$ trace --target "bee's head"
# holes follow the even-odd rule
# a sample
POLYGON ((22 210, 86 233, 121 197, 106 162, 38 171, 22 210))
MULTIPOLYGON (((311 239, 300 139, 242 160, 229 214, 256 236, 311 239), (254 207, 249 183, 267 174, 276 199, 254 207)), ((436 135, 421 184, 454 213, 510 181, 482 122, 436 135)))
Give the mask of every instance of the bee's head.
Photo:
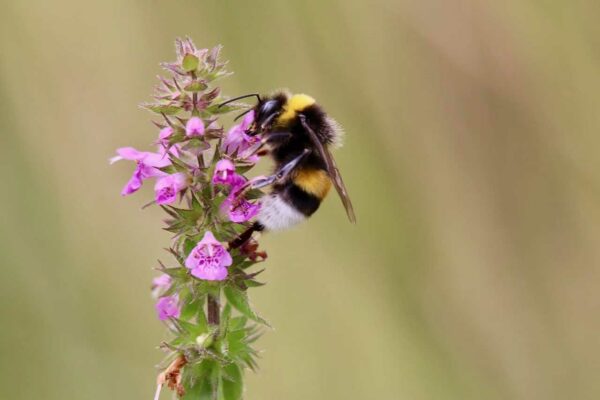
POLYGON ((265 97, 260 99, 254 109, 255 115, 254 122, 247 132, 247 134, 254 136, 255 134, 270 132, 275 121, 282 111, 287 98, 284 94, 275 94, 277 95, 265 97))
MULTIPOLYGON (((239 96, 228 100, 220 104, 219 107, 244 98, 256 96, 258 102, 252 109, 254 112, 254 121, 248 128, 245 133, 251 136, 267 133, 267 134, 272 133, 274 124, 277 122, 278 118, 282 113, 289 99, 289 94, 283 91, 272 95, 262 97, 255 93, 239 96)), ((235 118, 236 120, 251 110, 246 111, 235 118)))

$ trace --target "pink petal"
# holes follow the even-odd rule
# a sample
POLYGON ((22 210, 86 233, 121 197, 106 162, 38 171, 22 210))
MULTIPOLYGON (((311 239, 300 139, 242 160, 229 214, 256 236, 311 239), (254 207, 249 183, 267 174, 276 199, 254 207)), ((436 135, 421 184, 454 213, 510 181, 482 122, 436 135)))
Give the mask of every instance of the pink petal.
POLYGON ((248 129, 254 120, 254 109, 244 116, 244 117, 241 124, 240 125, 241 129, 244 131, 248 129))
POLYGON ((167 139, 171 136, 173 132, 173 128, 172 128, 169 126, 164 128, 159 132, 159 140, 163 141, 167 139))
POLYGON ((213 281, 220 281, 226 279, 228 272, 226 268, 202 268, 199 267, 192 269, 191 274, 196 277, 200 279, 208 280, 213 281))
POLYGON ((216 239, 211 231, 206 231, 202 239, 198 244, 196 247, 200 247, 204 245, 211 244, 219 244, 220 246, 220 242, 216 240, 216 239))
POLYGON ((153 153, 147 152, 143 160, 144 164, 152 167, 161 168, 171 165, 171 162, 167 154, 153 153))
POLYGON ((221 159, 216 163, 215 170, 218 171, 224 171, 222 170, 229 171, 234 171, 235 167, 233 163, 229 160, 225 159, 221 159))
POLYGON ((191 117, 186 124, 186 135, 189 136, 200 136, 204 134, 204 130, 205 130, 203 121, 200 118, 196 117, 191 117))
POLYGON ((145 157, 145 152, 141 152, 136 149, 132 147, 121 147, 123 148, 118 148, 116 151, 118 155, 122 158, 120 159, 132 160, 136 161, 140 160, 145 157))
POLYGON ((155 199, 157 204, 171 204, 175 202, 180 191, 187 187, 187 177, 183 172, 165 176, 158 179, 155 185, 155 199))
POLYGON ((167 287, 171 285, 172 280, 170 276, 166 274, 163 274, 158 277, 155 277, 152 282, 153 282, 153 286, 158 287, 167 287))

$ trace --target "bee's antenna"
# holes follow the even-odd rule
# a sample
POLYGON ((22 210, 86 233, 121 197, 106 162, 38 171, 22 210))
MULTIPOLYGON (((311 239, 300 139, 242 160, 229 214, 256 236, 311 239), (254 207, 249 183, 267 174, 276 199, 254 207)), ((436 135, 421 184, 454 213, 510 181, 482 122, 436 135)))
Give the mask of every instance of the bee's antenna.
POLYGON ((247 110, 238 115, 234 118, 234 121, 236 121, 240 118, 248 113, 254 109, 251 108, 247 110))
POLYGON ((225 105, 234 101, 249 97, 256 96, 257 100, 260 102, 261 100, 260 95, 257 93, 250 93, 252 94, 248 94, 236 97, 228 100, 218 105, 218 109, 219 108, 225 105))

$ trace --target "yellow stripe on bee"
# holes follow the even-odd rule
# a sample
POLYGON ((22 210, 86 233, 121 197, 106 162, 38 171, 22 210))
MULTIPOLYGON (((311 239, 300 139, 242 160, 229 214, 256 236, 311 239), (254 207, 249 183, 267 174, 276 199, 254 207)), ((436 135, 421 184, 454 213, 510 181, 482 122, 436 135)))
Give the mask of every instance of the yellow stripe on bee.
POLYGON ((315 103, 315 101, 312 97, 305 94, 296 94, 291 96, 283 106, 283 111, 277 119, 277 123, 282 124, 294 119, 297 113, 305 109, 315 103))
POLYGON ((331 187, 331 181, 325 170, 315 169, 301 169, 296 174, 293 180, 295 184, 304 190, 322 200, 327 194, 331 187))

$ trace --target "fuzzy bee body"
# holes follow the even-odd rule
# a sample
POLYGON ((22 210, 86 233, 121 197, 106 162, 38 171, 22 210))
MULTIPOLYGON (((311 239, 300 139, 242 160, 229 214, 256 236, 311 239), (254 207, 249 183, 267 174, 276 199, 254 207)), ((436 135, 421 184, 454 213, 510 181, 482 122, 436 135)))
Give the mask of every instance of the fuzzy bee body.
POLYGON ((254 121, 247 133, 251 135, 261 134, 268 152, 275 164, 271 192, 262 198, 262 206, 252 230, 265 230, 272 231, 285 229, 301 222, 312 215, 319 207, 322 201, 326 197, 332 186, 338 191, 351 221, 356 222, 352 206, 339 172, 329 151, 329 147, 337 147, 341 141, 342 132, 337 123, 327 115, 311 96, 303 94, 291 95, 285 92, 281 92, 262 98, 257 95, 259 100, 254 109, 254 121))
POLYGON ((262 208, 257 220, 266 230, 281 230, 297 224, 313 214, 318 208, 332 186, 332 182, 328 168, 327 160, 315 146, 315 139, 308 130, 312 130, 320 143, 325 149, 340 142, 342 133, 338 126, 310 96, 303 94, 290 95, 286 93, 278 93, 272 96, 261 99, 255 107, 255 129, 264 136, 275 164, 275 172, 302 154, 307 149, 311 150, 299 162, 290 174, 281 181, 274 184, 271 193, 263 199, 262 208), (287 132, 291 135, 281 135, 287 132))

